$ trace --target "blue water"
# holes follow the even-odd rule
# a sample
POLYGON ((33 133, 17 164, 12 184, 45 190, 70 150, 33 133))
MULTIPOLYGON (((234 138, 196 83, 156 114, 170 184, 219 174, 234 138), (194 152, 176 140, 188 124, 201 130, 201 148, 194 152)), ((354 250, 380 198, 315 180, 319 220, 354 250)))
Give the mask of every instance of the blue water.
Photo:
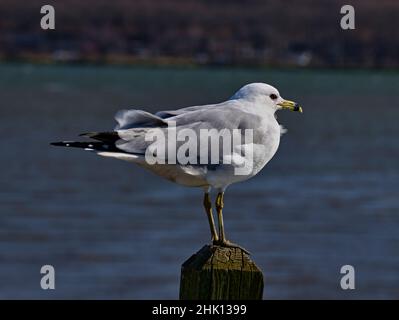
POLYGON ((167 182, 129 163, 103 158, 81 151, 50 147, 49 141, 75 138, 81 132, 113 129, 113 115, 118 109, 132 107, 153 111, 224 100, 243 84, 258 81, 268 82, 278 87, 283 97, 301 102, 306 113, 280 113, 279 120, 288 130, 275 157, 259 175, 247 182, 231 186, 227 191, 225 201, 225 221, 227 237, 252 251, 252 257, 265 274, 264 299, 309 298, 345 299, 372 298, 399 298, 399 125, 399 75, 395 73, 343 71, 300 71, 217 69, 166 69, 99 67, 60 67, 17 65, 0 65, 0 168, 0 298, 49 298, 173 299, 178 297, 180 265, 210 239, 207 220, 203 211, 201 190, 186 188, 167 182), (340 267, 347 264, 354 265, 356 273, 356 290, 343 291, 340 287, 340 267), (45 264, 54 265, 56 272, 56 289, 45 291, 40 288, 40 267, 45 264))

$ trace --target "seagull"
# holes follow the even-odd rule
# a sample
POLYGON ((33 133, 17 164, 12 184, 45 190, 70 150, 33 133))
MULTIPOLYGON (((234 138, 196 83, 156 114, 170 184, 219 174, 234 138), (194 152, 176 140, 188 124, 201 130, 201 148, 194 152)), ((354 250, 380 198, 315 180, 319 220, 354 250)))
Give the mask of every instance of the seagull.
POLYGON ((202 188, 204 192, 203 203, 210 227, 212 245, 227 247, 237 247, 247 251, 226 238, 223 220, 224 194, 227 187, 234 183, 244 181, 256 175, 272 158, 278 149, 280 138, 285 129, 277 122, 276 111, 283 109, 303 113, 302 107, 295 102, 283 99, 277 89, 270 85, 263 83, 250 83, 239 89, 231 98, 224 102, 216 104, 194 106, 168 111, 160 111, 154 114, 141 110, 132 109, 119 111, 115 116, 117 124, 113 131, 84 133, 79 135, 92 140, 88 142, 82 141, 72 141, 52 142, 53 146, 74 147, 94 152, 100 156, 114 158, 134 163, 166 179, 185 186, 202 188), (231 148, 215 148, 218 152, 216 162, 202 161, 198 160, 210 160, 207 156, 200 158, 197 154, 190 158, 191 162, 183 161, 176 159, 179 154, 174 148, 171 155, 168 148, 168 155, 161 154, 162 161, 154 162, 148 161, 151 147, 154 143, 147 137, 159 133, 165 133, 166 138, 160 141, 164 146, 172 140, 166 133, 172 127, 178 135, 189 130, 195 134, 189 142, 185 140, 174 142, 180 147, 189 144, 187 151, 209 151, 200 140, 202 130, 208 130, 209 138, 222 132, 228 132, 236 130, 248 131, 252 134, 249 142, 240 140, 231 143, 231 148), (212 188, 217 190, 215 205, 218 221, 218 231, 215 226, 210 193, 212 188), (245 174, 237 174, 237 168, 247 167, 245 174))

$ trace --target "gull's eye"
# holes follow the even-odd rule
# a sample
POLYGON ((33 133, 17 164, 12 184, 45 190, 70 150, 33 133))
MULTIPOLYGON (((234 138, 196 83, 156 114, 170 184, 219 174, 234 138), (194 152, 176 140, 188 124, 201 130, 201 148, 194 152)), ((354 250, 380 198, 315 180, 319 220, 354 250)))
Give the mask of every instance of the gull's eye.
POLYGON ((276 100, 277 99, 277 95, 275 94, 270 94, 270 96, 269 96, 272 100, 276 100))

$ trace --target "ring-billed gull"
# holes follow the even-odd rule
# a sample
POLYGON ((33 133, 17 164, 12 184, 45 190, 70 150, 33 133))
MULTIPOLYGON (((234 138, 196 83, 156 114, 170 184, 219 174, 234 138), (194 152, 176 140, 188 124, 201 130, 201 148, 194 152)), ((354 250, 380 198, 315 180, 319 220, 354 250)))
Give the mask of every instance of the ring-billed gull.
POLYGON ((282 98, 276 88, 264 83, 251 83, 241 88, 229 99, 223 103, 188 107, 171 111, 161 111, 153 114, 140 110, 120 110, 115 117, 118 124, 112 132, 89 132, 81 135, 96 140, 89 142, 66 141, 51 143, 56 146, 75 147, 96 152, 99 156, 111 157, 135 163, 167 179, 182 185, 203 188, 204 192, 203 204, 209 221, 212 242, 216 245, 231 247, 239 247, 226 239, 223 222, 224 193, 227 187, 233 183, 246 180, 254 176, 269 162, 276 152, 280 143, 281 128, 275 116, 275 112, 280 109, 285 109, 302 112, 302 108, 296 103, 282 98), (208 161, 209 157, 202 158, 205 145, 207 153, 216 149, 208 149, 208 141, 204 144, 199 141, 203 130, 210 132, 208 139, 212 139, 212 135, 239 130, 242 137, 246 131, 251 131, 251 141, 234 140, 229 144, 231 148, 217 147, 217 161, 208 161), (174 141, 172 155, 169 148, 161 157, 165 161, 152 163, 148 161, 148 152, 153 142, 147 138, 157 133, 165 133, 165 137, 162 141, 162 145, 169 145, 171 139, 169 135, 172 126, 177 136, 181 133, 190 131, 194 133, 188 143, 185 139, 174 141), (216 206, 219 227, 217 232, 214 221, 210 196, 211 187, 217 189, 216 206), (179 148, 184 145, 188 151, 196 153, 189 162, 179 159, 179 148), (237 173, 243 166, 248 170, 244 173, 237 173))

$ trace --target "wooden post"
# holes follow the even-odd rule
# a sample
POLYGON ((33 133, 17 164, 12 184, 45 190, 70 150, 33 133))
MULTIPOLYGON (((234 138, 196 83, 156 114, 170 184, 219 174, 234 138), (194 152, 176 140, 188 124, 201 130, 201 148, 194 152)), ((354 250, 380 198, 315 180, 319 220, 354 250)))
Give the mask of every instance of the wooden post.
POLYGON ((183 300, 253 300, 261 300, 262 298, 264 285, 262 272, 244 251, 239 248, 231 248, 209 245, 205 246, 183 263, 181 271, 180 292, 180 299, 183 300))

